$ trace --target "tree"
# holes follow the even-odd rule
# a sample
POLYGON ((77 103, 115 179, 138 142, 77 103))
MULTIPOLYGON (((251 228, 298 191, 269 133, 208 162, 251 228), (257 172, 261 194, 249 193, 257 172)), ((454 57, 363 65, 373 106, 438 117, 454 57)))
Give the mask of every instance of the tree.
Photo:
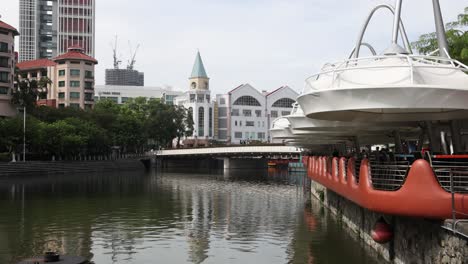
MULTIPOLYGON (((446 26, 447 30, 446 31, 447 40, 449 47, 449 55, 454 59, 458 60, 464 64, 468 64, 468 31, 465 30, 468 25, 468 7, 464 9, 464 13, 459 15, 457 21, 447 23, 446 26)), ((419 53, 426 54, 432 52, 438 48, 436 33, 432 32, 427 34, 421 35, 418 40, 412 43, 411 44, 414 49, 418 50, 419 53)))
POLYGON ((19 105, 25 107, 28 111, 33 110, 35 106, 38 99, 43 99, 47 98, 48 86, 52 83, 50 79, 46 77, 42 77, 39 81, 35 80, 24 79, 20 81, 18 77, 16 77, 16 84, 12 91, 12 95, 11 102, 15 105, 19 105))

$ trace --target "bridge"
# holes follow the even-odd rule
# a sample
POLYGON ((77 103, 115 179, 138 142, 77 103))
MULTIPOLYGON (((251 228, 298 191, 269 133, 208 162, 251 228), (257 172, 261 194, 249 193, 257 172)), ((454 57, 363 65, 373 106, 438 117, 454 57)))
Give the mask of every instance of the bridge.
POLYGON ((215 163, 220 165, 218 161, 222 161, 224 169, 233 168, 252 168, 267 167, 267 159, 298 159, 303 149, 290 146, 273 146, 235 146, 221 147, 201 148, 179 149, 160 150, 147 153, 163 163, 163 167, 171 163, 174 167, 181 166, 195 166, 211 166, 215 163))

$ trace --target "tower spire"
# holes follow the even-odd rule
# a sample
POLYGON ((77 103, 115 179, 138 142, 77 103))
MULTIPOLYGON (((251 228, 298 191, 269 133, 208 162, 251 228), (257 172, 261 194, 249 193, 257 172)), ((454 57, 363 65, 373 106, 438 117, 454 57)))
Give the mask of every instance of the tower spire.
POLYGON ((208 78, 208 77, 201 58, 200 53, 198 50, 197 53, 195 61, 190 78, 208 78))

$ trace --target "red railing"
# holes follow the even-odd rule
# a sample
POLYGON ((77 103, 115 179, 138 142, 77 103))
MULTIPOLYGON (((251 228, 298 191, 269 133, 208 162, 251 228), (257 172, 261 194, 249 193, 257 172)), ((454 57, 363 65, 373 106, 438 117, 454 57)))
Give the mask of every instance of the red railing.
MULTIPOLYGON (((392 165, 386 164, 376 165, 374 183, 371 169, 371 165, 367 159, 362 160, 359 170, 359 182, 355 174, 355 158, 351 158, 346 162, 346 158, 310 157, 306 158, 308 177, 320 184, 363 207, 373 211, 387 214, 438 219, 452 218, 452 194, 443 189, 439 183, 430 164, 426 160, 418 159, 404 169, 401 164, 392 165), (399 185, 395 188, 384 189, 395 185, 399 185), (393 177, 384 178, 389 175, 393 177)), ((455 211, 460 212, 457 218, 467 218, 468 210, 468 196, 460 193, 454 193, 454 200, 455 211)))

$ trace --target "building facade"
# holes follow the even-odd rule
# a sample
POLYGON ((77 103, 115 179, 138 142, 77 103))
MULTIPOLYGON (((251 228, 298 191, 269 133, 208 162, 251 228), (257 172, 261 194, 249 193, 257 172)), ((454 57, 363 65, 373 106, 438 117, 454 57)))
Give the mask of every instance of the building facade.
POLYGON ((196 56, 196 57, 191 76, 189 78, 189 90, 182 95, 175 98, 175 104, 186 108, 193 119, 194 125, 194 131, 192 136, 188 137, 184 140, 183 144, 187 146, 196 145, 208 145, 208 141, 214 138, 214 103, 211 97, 211 93, 209 85, 209 78, 207 75, 199 51, 196 56))
POLYGON ((106 69, 105 72, 105 85, 112 85, 133 86, 144 86, 144 73, 136 70, 126 69, 106 69))
POLYGON ((20 0, 20 24, 19 61, 35 60, 41 58, 52 58, 67 52, 69 47, 74 46, 79 46, 83 48, 85 54, 94 57, 95 43, 95 0, 20 0))
MULTIPOLYGON (((92 108, 94 104, 94 72, 97 61, 92 57, 86 55, 81 47, 71 46, 68 52, 52 59, 41 59, 22 62, 17 64, 19 77, 20 81, 26 78, 30 80, 40 80, 43 76, 48 78, 52 81, 47 90, 47 96, 42 100, 49 100, 53 100, 55 107, 61 108, 68 107, 72 107, 86 109, 92 108)), ((46 102, 39 100, 39 104, 52 105, 47 101, 46 102)))
POLYGON ((8 24, 0 21, 0 118, 5 117, 10 117, 16 115, 16 110, 11 104, 11 94, 14 83, 14 71, 16 63, 16 55, 14 49, 15 38, 19 33, 15 28, 8 24))
POLYGON ((225 94, 220 94, 216 96, 217 110, 217 133, 216 138, 227 143, 238 144, 245 143, 252 141, 271 142, 269 131, 272 121, 277 117, 290 114, 294 102, 298 95, 294 90, 287 86, 283 86, 269 93, 265 92, 260 92, 249 84, 243 84, 225 94))
POLYGON ((138 86, 138 87, 133 86, 111 85, 96 85, 94 97, 96 101, 104 99, 108 99, 113 101, 119 104, 123 104, 132 98, 144 97, 148 99, 158 99, 162 100, 166 103, 172 105, 174 102, 174 98, 183 94, 182 92, 172 90, 159 87, 138 86))

